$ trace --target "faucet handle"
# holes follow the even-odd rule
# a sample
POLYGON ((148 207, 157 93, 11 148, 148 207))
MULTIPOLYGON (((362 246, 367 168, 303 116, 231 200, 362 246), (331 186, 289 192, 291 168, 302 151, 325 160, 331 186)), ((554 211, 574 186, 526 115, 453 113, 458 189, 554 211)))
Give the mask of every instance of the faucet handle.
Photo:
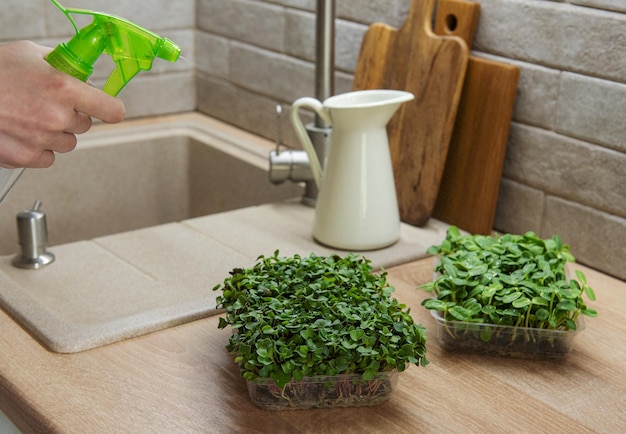
POLYGON ((277 132, 275 140, 276 145, 275 154, 278 155, 280 154, 280 147, 282 139, 281 119, 282 115, 282 106, 279 104, 277 104, 275 110, 276 110, 277 120, 277 132))

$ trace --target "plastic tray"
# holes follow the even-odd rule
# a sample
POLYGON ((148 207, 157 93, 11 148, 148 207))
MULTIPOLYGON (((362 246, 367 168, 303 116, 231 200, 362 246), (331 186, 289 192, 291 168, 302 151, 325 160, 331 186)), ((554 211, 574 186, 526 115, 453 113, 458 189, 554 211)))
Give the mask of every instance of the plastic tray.
POLYGON ((372 406, 386 402, 397 385, 398 371, 378 373, 373 379, 366 381, 362 379, 360 374, 346 374, 334 376, 324 376, 306 377, 300 381, 293 381, 281 388, 277 387, 273 380, 260 378, 253 381, 247 381, 247 387, 250 398, 255 405, 265 410, 278 410, 343 407, 372 406))
POLYGON ((585 328, 584 319, 578 318, 576 330, 552 330, 478 323, 444 320, 438 311, 430 311, 436 322, 436 338, 444 350, 455 352, 474 353, 495 356, 529 359, 560 359, 572 350, 574 337, 585 328))

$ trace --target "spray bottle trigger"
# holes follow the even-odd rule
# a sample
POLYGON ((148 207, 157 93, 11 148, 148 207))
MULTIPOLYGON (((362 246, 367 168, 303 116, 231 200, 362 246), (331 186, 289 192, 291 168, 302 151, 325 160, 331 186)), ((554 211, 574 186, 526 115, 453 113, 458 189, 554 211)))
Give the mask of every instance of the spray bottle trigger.
POLYGON ((140 61, 135 59, 123 59, 115 62, 117 65, 107 80, 102 90, 106 93, 112 96, 116 96, 132 78, 142 70, 147 70, 151 68, 152 61, 143 61, 148 64, 144 66, 140 65, 140 61))

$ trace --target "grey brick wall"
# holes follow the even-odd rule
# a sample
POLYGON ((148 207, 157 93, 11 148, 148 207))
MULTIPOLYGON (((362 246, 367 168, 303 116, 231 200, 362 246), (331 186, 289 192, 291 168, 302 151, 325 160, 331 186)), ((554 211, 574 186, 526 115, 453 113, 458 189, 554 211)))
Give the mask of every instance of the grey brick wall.
MULTIPOLYGON (((495 229, 508 232, 534 231, 544 237, 559 233, 570 246, 579 261, 626 280, 626 0, 477 0, 481 5, 481 15, 472 54, 519 65, 522 70, 501 187, 495 229)), ((109 0, 106 9, 181 43, 186 60, 175 64, 155 63, 155 69, 135 80, 122 94, 132 117, 196 109, 271 139, 276 131, 274 105, 283 103, 285 110, 296 97, 314 94, 314 20, 315 0, 109 0)), ((349 91, 363 33, 371 22, 384 22, 396 27, 402 25, 411 0, 337 0, 335 93, 349 91)), ((0 41, 27 38, 52 45, 71 35, 71 28, 47 0, 5 0, 5 12, 0 17, 0 41)), ((63 0, 66 6, 104 10, 101 0, 63 0)), ((283 130, 287 144, 298 146, 285 118, 283 130)), ((109 66, 104 61, 95 74, 96 83, 103 81, 109 66)))

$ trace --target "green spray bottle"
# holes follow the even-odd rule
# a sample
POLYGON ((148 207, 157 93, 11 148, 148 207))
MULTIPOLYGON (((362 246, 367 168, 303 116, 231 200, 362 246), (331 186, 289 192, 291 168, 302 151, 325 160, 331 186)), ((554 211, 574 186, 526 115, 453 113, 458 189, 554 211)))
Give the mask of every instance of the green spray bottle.
MULTIPOLYGON (((175 63, 180 55, 180 48, 169 39, 160 37, 127 20, 112 15, 81 9, 65 8, 56 0, 50 0, 68 17, 77 34, 68 42, 60 44, 46 56, 46 61, 55 68, 84 81, 90 77, 93 71, 93 65, 103 52, 110 55, 116 65, 106 82, 102 90, 115 97, 131 79, 141 71, 151 69, 153 62, 156 57, 175 63), (93 16, 93 22, 79 30, 72 18, 72 14, 93 16)), ((0 204, 21 175, 24 169, 8 169, 0 168, 0 204)))

